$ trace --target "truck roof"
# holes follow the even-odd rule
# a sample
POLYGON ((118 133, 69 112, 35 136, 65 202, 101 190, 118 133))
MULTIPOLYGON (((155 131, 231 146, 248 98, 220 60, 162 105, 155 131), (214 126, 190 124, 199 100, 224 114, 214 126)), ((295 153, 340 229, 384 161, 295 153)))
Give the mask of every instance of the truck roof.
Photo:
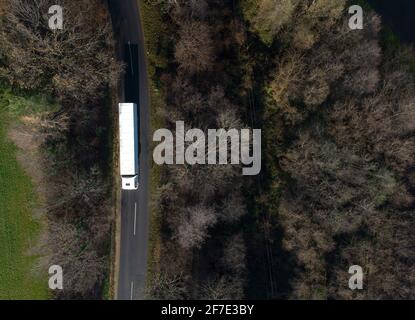
POLYGON ((137 105, 133 103, 119 103, 119 117, 120 139, 120 170, 122 176, 132 176, 138 174, 138 128, 137 105))

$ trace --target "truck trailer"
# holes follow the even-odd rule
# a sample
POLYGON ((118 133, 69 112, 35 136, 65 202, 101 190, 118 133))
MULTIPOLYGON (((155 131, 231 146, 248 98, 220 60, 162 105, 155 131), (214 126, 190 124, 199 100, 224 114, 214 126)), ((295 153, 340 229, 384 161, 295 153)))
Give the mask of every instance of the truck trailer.
POLYGON ((138 114, 137 105, 134 103, 119 103, 119 119, 120 141, 120 170, 122 186, 122 189, 127 190, 137 190, 139 185, 139 149, 138 122, 138 114))

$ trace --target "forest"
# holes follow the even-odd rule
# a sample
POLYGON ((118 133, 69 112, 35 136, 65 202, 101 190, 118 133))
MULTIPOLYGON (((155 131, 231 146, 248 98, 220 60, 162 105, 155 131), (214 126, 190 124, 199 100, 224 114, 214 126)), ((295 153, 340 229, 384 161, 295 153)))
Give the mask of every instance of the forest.
POLYGON ((42 95, 51 103, 58 106, 56 110, 33 114, 33 129, 39 141, 42 155, 40 166, 46 177, 47 184, 46 215, 46 231, 41 237, 37 254, 41 256, 40 267, 46 273, 50 265, 60 265, 65 271, 65 290, 54 292, 57 299, 96 299, 104 296, 104 284, 109 274, 109 257, 111 242, 111 229, 113 224, 112 199, 111 108, 110 89, 117 84, 123 66, 114 59, 115 51, 111 25, 107 9, 102 1, 59 1, 65 8, 65 28, 51 32, 48 25, 48 8, 56 2, 49 0, 5 0, 6 10, 0 21, 0 81, 17 92, 25 95, 37 94, 42 95))
POLYGON ((361 1, 365 13, 363 30, 350 30, 348 8, 353 3, 343 0, 283 0, 177 1, 146 1, 161 10, 166 33, 161 35, 158 54, 166 57, 167 64, 157 68, 153 77, 166 98, 158 113, 170 128, 178 119, 196 128, 262 128, 263 134, 262 173, 255 178, 242 177, 230 166, 170 166, 164 169, 153 205, 160 214, 162 241, 159 261, 149 287, 149 295, 158 299, 175 298, 238 299, 242 298, 295 299, 414 299, 414 185, 415 126, 414 49, 401 44, 382 23, 381 17, 361 1), (353 291, 348 288, 349 268, 353 265, 363 266, 365 289, 353 291))

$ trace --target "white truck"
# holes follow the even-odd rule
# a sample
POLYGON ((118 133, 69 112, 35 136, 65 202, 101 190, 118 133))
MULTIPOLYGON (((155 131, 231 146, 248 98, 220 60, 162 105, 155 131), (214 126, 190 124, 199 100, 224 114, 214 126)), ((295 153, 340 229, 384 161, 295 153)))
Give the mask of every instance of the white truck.
POLYGON ((120 171, 122 183, 122 189, 127 190, 137 190, 139 185, 139 155, 138 118, 138 114, 137 105, 134 103, 119 103, 119 119, 120 141, 120 171))

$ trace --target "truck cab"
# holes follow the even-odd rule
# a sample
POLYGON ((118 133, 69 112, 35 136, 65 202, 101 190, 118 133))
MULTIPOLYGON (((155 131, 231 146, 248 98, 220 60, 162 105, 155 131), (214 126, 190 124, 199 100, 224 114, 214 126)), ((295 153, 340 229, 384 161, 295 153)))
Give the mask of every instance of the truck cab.
POLYGON ((121 176, 122 185, 122 189, 125 190, 137 190, 139 185, 138 178, 138 176, 133 176, 129 177, 123 176, 122 178, 121 176))

